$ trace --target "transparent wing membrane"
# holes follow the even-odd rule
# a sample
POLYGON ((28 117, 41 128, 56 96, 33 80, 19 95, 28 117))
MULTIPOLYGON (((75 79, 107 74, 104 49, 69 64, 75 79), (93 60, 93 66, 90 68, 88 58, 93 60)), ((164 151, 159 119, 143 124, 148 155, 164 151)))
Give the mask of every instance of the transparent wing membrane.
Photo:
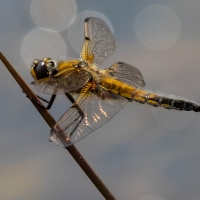
POLYGON ((109 68, 105 70, 106 75, 110 76, 120 81, 135 87, 143 87, 145 86, 145 82, 141 73, 137 68, 131 65, 122 62, 118 62, 114 64, 109 68))
POLYGON ((59 76, 53 76, 47 79, 48 80, 38 81, 34 81, 31 83, 37 91, 47 94, 63 94, 67 92, 74 91, 75 91, 81 88, 90 80, 91 76, 92 75, 88 72, 84 70, 80 70, 74 69, 69 73, 69 71, 65 72, 64 70, 63 73, 59 76))
MULTIPOLYGON (((71 107, 60 119, 52 129, 51 134, 55 139, 55 135, 59 134, 57 127, 61 127, 61 129, 66 133, 66 138, 70 138, 70 144, 76 142, 106 123, 109 120, 127 103, 126 99, 118 95, 112 93, 108 91, 103 91, 99 94, 94 93, 88 90, 83 96, 80 100, 78 105, 79 109, 75 106, 71 107), (80 110, 83 112, 81 114, 80 110), (81 115, 84 113, 84 116, 81 115)), ((62 143, 66 146, 68 146, 68 143, 62 143)))
POLYGON ((111 55, 115 52, 116 48, 115 41, 108 27, 103 20, 97 18, 91 17, 92 18, 87 18, 85 21, 85 39, 81 52, 81 58, 90 64, 94 64, 94 65, 98 66, 111 55))

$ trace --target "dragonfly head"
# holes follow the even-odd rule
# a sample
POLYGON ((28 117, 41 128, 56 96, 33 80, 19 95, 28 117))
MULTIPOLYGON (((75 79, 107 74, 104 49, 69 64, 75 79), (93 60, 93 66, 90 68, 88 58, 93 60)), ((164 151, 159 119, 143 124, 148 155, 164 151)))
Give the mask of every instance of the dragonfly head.
POLYGON ((31 67, 30 72, 34 79, 37 80, 45 78, 50 77, 55 74, 56 74, 58 70, 57 70, 55 61, 50 58, 44 58, 40 60, 36 59, 34 61, 31 67))

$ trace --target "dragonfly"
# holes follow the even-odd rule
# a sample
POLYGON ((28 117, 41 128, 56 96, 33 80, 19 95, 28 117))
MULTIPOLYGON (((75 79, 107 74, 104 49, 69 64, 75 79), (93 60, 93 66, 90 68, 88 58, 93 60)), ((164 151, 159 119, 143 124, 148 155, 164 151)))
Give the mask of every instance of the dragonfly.
MULTIPOLYGON (((152 106, 183 111, 191 111, 200 112, 200 105, 190 101, 165 97, 149 92, 144 89, 145 83, 144 79, 140 70, 133 66, 123 62, 117 62, 110 67, 106 69, 99 70, 98 67, 109 57, 116 51, 116 45, 113 35, 104 21, 98 18, 93 17, 85 18, 84 25, 84 33, 85 37, 80 54, 80 59, 67 61, 60 61, 57 63, 52 59, 47 57, 42 59, 35 59, 31 67, 30 72, 34 80, 31 85, 38 91, 52 96, 45 107, 37 101, 35 102, 46 109, 50 109, 55 99, 56 95, 61 94, 65 94, 67 98, 71 101, 72 105, 56 123, 51 129, 50 134, 50 140, 56 143, 61 143, 64 147, 68 147, 86 136, 106 123, 117 114, 117 112, 125 106, 127 102, 135 101, 144 104, 146 103, 152 106)), ((38 96, 41 100, 46 101, 42 97, 38 96)))

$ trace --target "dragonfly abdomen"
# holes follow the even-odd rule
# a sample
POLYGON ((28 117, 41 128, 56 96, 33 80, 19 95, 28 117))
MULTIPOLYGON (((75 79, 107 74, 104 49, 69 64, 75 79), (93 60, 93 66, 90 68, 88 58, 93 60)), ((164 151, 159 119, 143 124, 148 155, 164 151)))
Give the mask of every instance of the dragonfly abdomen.
POLYGON ((100 82, 100 85, 104 88, 108 90, 125 98, 131 100, 133 96, 133 92, 137 89, 129 85, 115 79, 106 77, 107 78, 102 78, 100 82))
POLYGON ((136 102, 143 103, 143 104, 146 103, 153 106, 158 107, 158 106, 162 107, 166 109, 171 109, 178 110, 183 111, 181 110, 187 111, 191 111, 200 112, 200 105, 199 105, 195 103, 183 100, 174 99, 166 97, 164 97, 141 90, 137 89, 139 90, 134 91, 133 98, 136 102))
POLYGON ((138 89, 115 79, 109 78, 103 78, 100 83, 100 85, 108 90, 125 98, 126 98, 131 101, 135 101, 143 104, 146 103, 152 106, 156 107, 160 106, 166 109, 170 109, 179 110, 200 112, 200 105, 188 101, 175 99, 160 96, 152 93, 147 93, 149 92, 139 89, 138 89))

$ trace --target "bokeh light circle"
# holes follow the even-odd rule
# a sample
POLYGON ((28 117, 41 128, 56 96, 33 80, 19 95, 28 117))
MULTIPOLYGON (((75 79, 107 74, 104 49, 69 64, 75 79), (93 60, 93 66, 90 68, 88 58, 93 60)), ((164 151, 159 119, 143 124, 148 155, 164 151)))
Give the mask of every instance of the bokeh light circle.
POLYGON ((66 45, 64 41, 60 36, 60 35, 55 32, 47 30, 41 29, 36 29, 29 33, 24 39, 22 46, 21 52, 23 60, 25 61, 29 68, 35 58, 40 59, 44 57, 50 57, 55 60, 59 60, 67 58, 66 57, 67 49, 66 45))
MULTIPOLYGON (((168 129, 175 130, 183 129, 184 128, 188 126, 195 118, 195 113, 192 111, 183 111, 173 110, 169 110, 162 108, 155 108, 157 109, 153 109, 153 114, 158 122, 159 122, 159 124, 168 129)), ((163 89, 161 96, 166 96, 170 98, 187 100, 193 102, 190 100, 187 99, 193 99, 195 98, 190 95, 189 91, 181 87, 173 86, 168 86, 163 89), (178 94, 181 94, 181 96, 176 95, 178 94), (171 95, 165 95, 167 94, 173 94, 171 95), (176 96, 172 95, 175 94, 176 96)))
POLYGON ((77 15, 75 19, 73 24, 69 28, 67 33, 68 39, 73 48, 78 52, 80 52, 83 43, 84 37, 84 20, 88 17, 96 17, 101 19, 104 20, 106 24, 107 24, 113 34, 113 28, 109 20, 102 14, 97 12, 91 11, 85 11, 77 15))
POLYGON ((136 18, 135 27, 136 34, 142 44, 146 47, 155 50, 163 50, 169 47, 175 43, 179 37, 181 28, 181 24, 179 19, 175 12, 170 8, 165 6, 156 5, 152 5, 143 10, 136 18))
POLYGON ((75 17, 76 13, 76 4, 74 0, 32 0, 31 7, 31 15, 36 24, 41 27, 53 30, 57 30, 58 31, 63 29, 70 25, 73 21, 75 17))

